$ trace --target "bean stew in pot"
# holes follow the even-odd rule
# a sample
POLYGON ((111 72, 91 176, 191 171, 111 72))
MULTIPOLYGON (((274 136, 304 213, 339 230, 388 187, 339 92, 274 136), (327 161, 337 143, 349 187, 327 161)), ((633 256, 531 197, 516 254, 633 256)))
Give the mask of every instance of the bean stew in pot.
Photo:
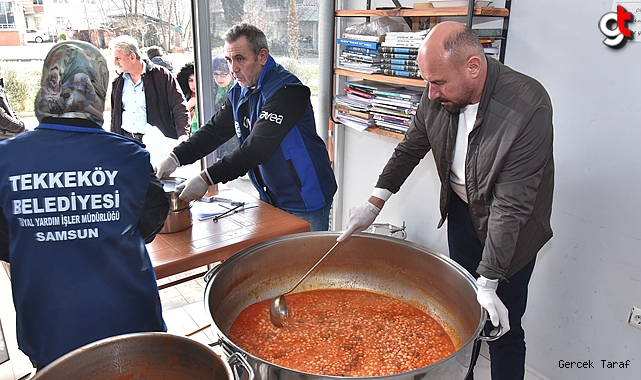
POLYGON ((384 376, 409 371, 430 365, 454 353, 455 348, 451 338, 439 323, 425 312, 400 300, 376 293, 361 290, 323 289, 290 294, 287 298, 290 315, 285 321, 282 328, 275 327, 269 320, 270 299, 253 304, 243 310, 234 322, 228 338, 247 352, 271 363, 295 370, 320 375, 354 377, 384 376))

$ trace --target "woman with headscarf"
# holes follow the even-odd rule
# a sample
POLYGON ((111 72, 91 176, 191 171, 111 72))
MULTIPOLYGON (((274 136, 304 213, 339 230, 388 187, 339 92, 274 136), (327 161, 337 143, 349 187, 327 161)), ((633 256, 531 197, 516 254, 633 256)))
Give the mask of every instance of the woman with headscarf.
POLYGON ((134 332, 165 331, 155 274, 145 244, 152 241, 163 225, 169 205, 162 186, 153 173, 148 152, 134 139, 106 131, 102 127, 108 76, 107 62, 95 45, 80 41, 64 41, 53 46, 45 58, 40 89, 35 102, 35 113, 40 124, 35 129, 0 143, 0 259, 11 263, 12 292, 16 311, 18 346, 39 369, 74 349, 107 337, 134 332))

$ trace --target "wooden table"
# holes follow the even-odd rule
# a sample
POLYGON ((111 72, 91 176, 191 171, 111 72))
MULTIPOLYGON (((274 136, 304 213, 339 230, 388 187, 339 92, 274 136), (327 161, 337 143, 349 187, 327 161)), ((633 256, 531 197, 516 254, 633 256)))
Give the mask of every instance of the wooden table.
MULTIPOLYGON (((221 218, 216 222, 211 219, 199 220, 192 216, 193 226, 183 231, 169 234, 158 234, 152 243, 148 244, 147 248, 158 279, 184 272, 223 260, 228 258, 242 249, 263 241, 285 235, 310 231, 310 226, 308 222, 233 188, 226 188, 206 194, 239 201, 252 202, 258 203, 258 207, 247 209, 221 218)), ((161 286, 162 288, 202 276, 198 274, 161 286)))

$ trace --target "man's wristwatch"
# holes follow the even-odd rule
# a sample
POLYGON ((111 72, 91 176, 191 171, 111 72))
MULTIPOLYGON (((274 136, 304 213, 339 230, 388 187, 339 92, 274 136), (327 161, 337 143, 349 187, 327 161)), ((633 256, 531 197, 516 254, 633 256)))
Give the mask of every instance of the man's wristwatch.
POLYGON ((495 290, 498 288, 498 280, 491 280, 486 278, 482 276, 480 276, 477 280, 477 285, 480 287, 484 287, 489 288, 495 290))

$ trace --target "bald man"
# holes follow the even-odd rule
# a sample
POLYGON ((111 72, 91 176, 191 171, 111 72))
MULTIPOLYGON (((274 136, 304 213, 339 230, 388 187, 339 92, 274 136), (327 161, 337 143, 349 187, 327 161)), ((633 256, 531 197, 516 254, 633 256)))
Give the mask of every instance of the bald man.
MULTIPOLYGON (((554 180, 552 106, 547 92, 539 82, 506 66, 492 58, 487 58, 477 36, 470 28, 455 22, 442 22, 430 31, 419 50, 418 64, 421 75, 427 84, 416 114, 404 139, 398 145, 384 168, 370 197, 365 204, 351 208, 347 229, 337 239, 342 241, 355 232, 364 230, 372 223, 390 196, 398 191, 420 160, 432 151, 441 184, 439 229, 447 219, 449 255, 477 279, 479 304, 490 314, 486 334, 495 327, 501 338, 489 343, 492 379, 523 379, 525 371, 525 343, 521 320, 526 308, 528 286, 537 253, 552 236, 550 221, 554 180)), ((474 379, 471 367, 467 379, 474 379)))

